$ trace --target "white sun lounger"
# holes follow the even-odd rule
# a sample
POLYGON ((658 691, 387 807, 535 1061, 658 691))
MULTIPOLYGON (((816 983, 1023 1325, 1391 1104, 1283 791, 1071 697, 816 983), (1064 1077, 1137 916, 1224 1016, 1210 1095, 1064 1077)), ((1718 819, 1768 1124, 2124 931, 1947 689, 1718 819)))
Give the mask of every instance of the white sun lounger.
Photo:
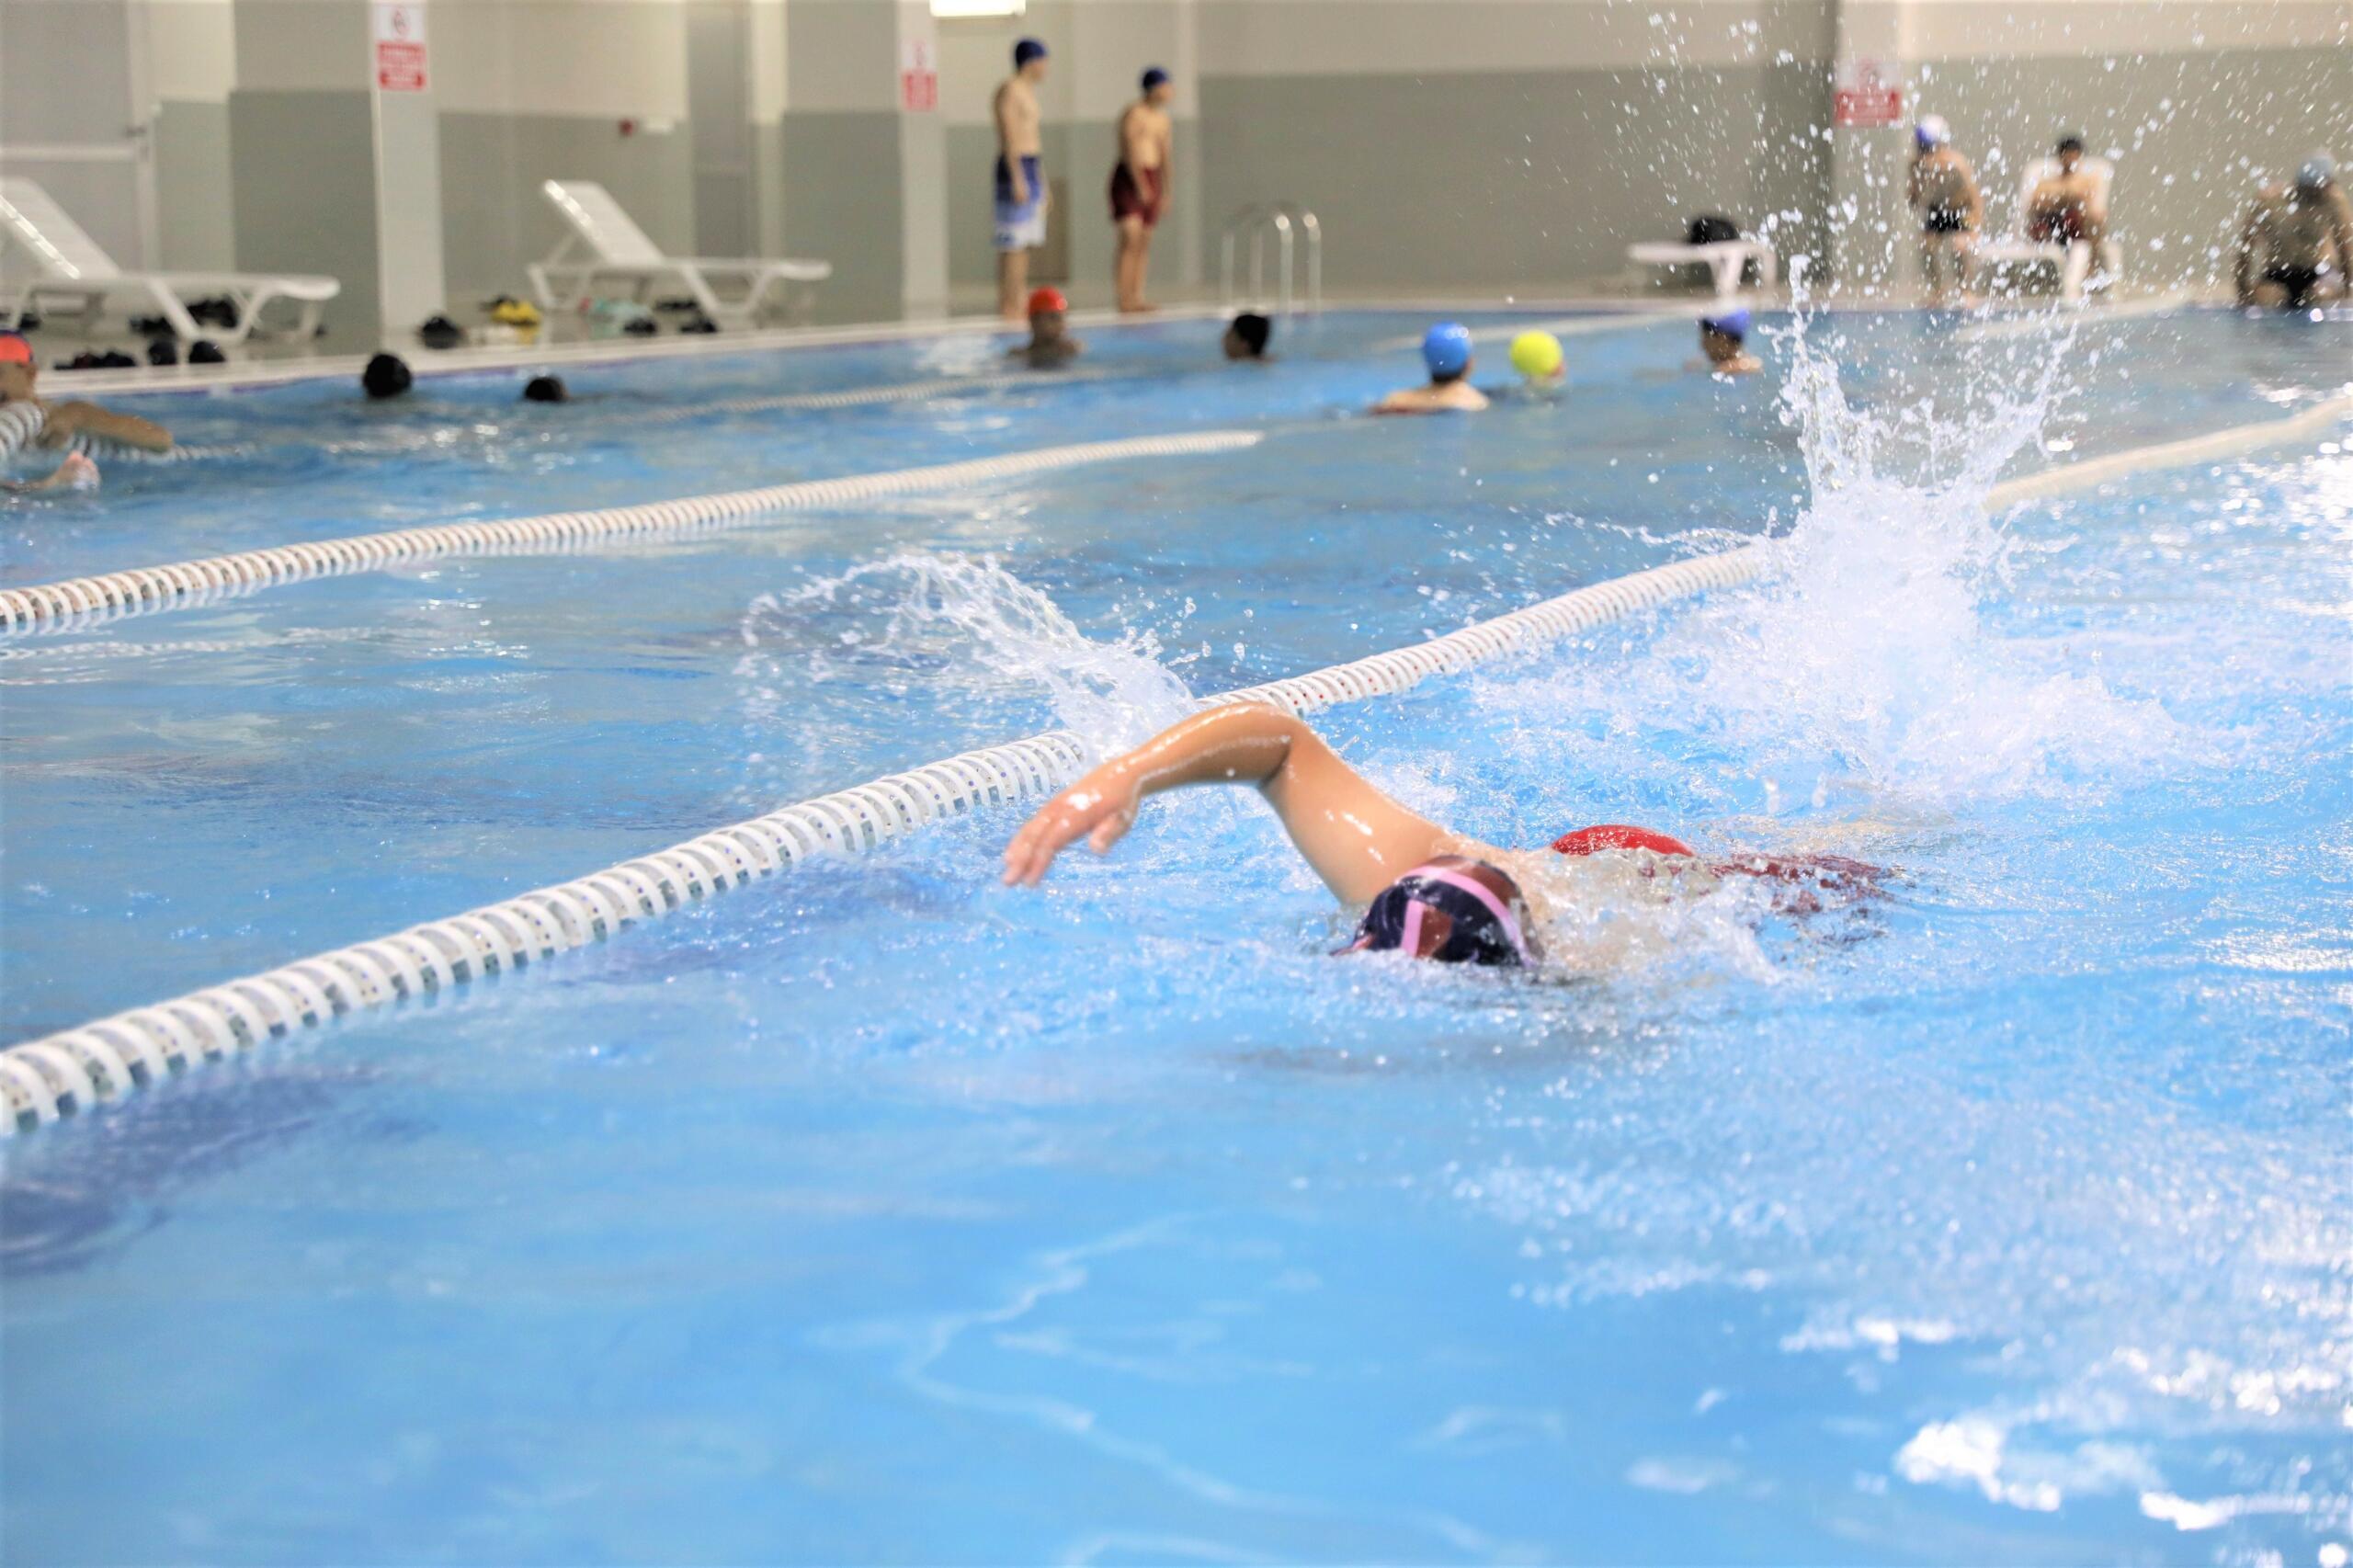
MULTIPOLYGON (((2033 190, 2059 169, 2055 158, 2044 158, 2030 165, 2024 170, 2018 191, 2009 233, 1980 241, 1975 255, 1979 267, 2050 264, 2060 269, 2062 298, 2071 302, 2081 301, 2094 258, 2089 242, 2039 241, 2028 236, 2028 215, 2033 190)), ((2081 165, 2096 182, 2099 207, 2106 210, 2114 168, 2107 159, 2085 157, 2081 165)), ((2122 249, 2112 236, 2103 240, 2099 260, 2111 278, 2121 273, 2122 249)))
POLYGON ((0 236, 29 256, 35 275, 0 301, 0 327, 14 328, 35 303, 53 312, 61 302, 74 303, 85 324, 94 322, 111 295, 134 295, 153 308, 183 342, 208 335, 230 343, 242 342, 257 329, 263 310, 279 299, 295 302, 300 311, 292 334, 306 338, 316 333, 322 305, 340 293, 339 281, 331 277, 241 273, 125 272, 33 179, 13 176, 0 180, 0 236), (203 326, 189 316, 187 301, 209 295, 225 296, 233 304, 236 320, 225 329, 203 326))
POLYGON ((1711 270, 1718 297, 1728 300, 1738 296, 1745 265, 1753 261, 1757 267, 1760 287, 1770 289, 1778 278, 1778 258, 1772 246, 1760 239, 1747 238, 1696 244, 1678 242, 1647 242, 1630 244, 1626 253, 1630 262, 1639 266, 1669 267, 1707 266, 1711 270))
POLYGON ((666 278, 683 286, 702 312, 715 324, 749 326, 759 313, 770 291, 781 285, 812 285, 831 277, 830 263, 810 259, 673 257, 662 252, 601 185, 588 181, 550 179, 541 190, 571 232, 549 256, 527 268, 540 304, 548 311, 580 309, 596 296, 597 285, 626 284, 632 299, 642 299, 649 287, 666 278), (731 286, 724 298, 715 283, 731 286))

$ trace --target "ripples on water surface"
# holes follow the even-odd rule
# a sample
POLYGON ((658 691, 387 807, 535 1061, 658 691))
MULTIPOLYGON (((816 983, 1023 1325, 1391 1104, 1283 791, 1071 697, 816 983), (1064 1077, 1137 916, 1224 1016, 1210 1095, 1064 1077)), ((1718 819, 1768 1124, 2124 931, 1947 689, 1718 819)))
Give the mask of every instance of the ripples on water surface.
MULTIPOLYGON (((6 650, 7 1025, 13 1039, 582 870, 803 793, 1056 722, 1131 734, 1207 692, 1382 647, 1776 523, 1778 570, 1758 586, 1327 721, 1347 753, 1403 796, 1483 835, 1530 843, 1584 821, 1646 820, 1722 848, 1828 848, 1897 868, 1890 901, 1837 921, 1779 921, 1740 894, 1596 910, 1632 957, 1596 978, 1522 982, 1324 958, 1342 922, 1248 802, 1184 798, 1032 895, 991 885, 1006 819, 986 817, 742 894, 553 966, 204 1072, 6 1153, 7 1550, 23 1560, 2146 1560, 2340 1564, 2353 1532, 2353 455, 2325 448, 2157 473, 1988 519, 1978 499, 2005 460, 2018 470, 2279 415, 2346 390, 2345 326, 2192 315, 2088 329, 2052 379, 2047 338, 1992 337, 1947 374, 1945 323, 1845 317, 1774 347, 1770 385, 1682 378, 1688 327, 1574 338, 1568 400, 1406 426, 1332 419, 1406 371, 1367 347, 1416 323, 1339 316, 1256 378, 1212 369, 1176 323, 1099 344, 1102 385, 646 433, 595 403, 562 434, 523 428, 502 386, 451 385, 331 456, 271 455, 241 471, 269 506, 135 474, 91 502, 9 515, 11 581, 437 517, 678 494, 1157 429, 1277 426, 1256 453, 1064 475, 711 540, 333 582, 6 650)), ((970 345, 628 370, 608 390, 671 403, 990 369, 970 345)), ((324 434, 360 416, 291 391, 207 407, 192 435, 324 434)))

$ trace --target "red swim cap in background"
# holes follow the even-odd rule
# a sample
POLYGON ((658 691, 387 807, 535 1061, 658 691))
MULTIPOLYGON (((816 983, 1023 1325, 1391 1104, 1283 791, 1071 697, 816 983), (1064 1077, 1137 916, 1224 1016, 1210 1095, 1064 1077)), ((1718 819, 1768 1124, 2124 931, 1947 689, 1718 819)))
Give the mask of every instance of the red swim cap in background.
POLYGON ((1068 306, 1066 299, 1059 289, 1050 286, 1036 289, 1028 299, 1028 312, 1033 316, 1045 312, 1067 312, 1068 306))
POLYGON ((1694 857, 1696 852, 1678 839, 1646 828, 1624 824, 1601 824, 1573 831, 1553 841, 1552 849, 1564 855, 1582 856, 1607 850, 1647 850, 1662 855, 1694 857))
POLYGON ((34 364, 34 356, 28 341, 20 335, 13 332, 0 333, 0 362, 10 362, 29 365, 34 364))

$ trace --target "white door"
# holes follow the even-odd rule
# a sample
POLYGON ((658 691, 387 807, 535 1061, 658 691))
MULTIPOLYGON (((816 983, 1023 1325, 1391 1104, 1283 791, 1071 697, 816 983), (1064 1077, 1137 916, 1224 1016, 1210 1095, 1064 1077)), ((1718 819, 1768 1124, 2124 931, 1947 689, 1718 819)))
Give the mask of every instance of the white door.
POLYGON ((152 100, 148 78, 146 0, 73 0, 63 4, 0 0, 0 170, 38 181, 121 267, 152 267, 157 264, 157 222, 151 141, 152 100))

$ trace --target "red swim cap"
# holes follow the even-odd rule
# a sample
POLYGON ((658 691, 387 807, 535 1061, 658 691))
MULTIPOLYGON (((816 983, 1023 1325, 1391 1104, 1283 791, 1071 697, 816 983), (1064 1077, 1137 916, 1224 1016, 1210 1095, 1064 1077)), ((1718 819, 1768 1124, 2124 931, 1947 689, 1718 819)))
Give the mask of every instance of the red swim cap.
POLYGON ((1696 852, 1678 839, 1646 828, 1624 824, 1600 824, 1569 832, 1552 843, 1552 849, 1564 855, 1583 856, 1607 850, 1647 850, 1662 855, 1694 857, 1696 852))
POLYGON ((12 332, 0 333, 0 362, 10 362, 29 365, 34 364, 34 356, 28 341, 21 335, 12 332))
POLYGON ((1066 312, 1068 308, 1067 300, 1059 289, 1050 286, 1036 289, 1028 299, 1028 312, 1033 316, 1045 312, 1066 312))

